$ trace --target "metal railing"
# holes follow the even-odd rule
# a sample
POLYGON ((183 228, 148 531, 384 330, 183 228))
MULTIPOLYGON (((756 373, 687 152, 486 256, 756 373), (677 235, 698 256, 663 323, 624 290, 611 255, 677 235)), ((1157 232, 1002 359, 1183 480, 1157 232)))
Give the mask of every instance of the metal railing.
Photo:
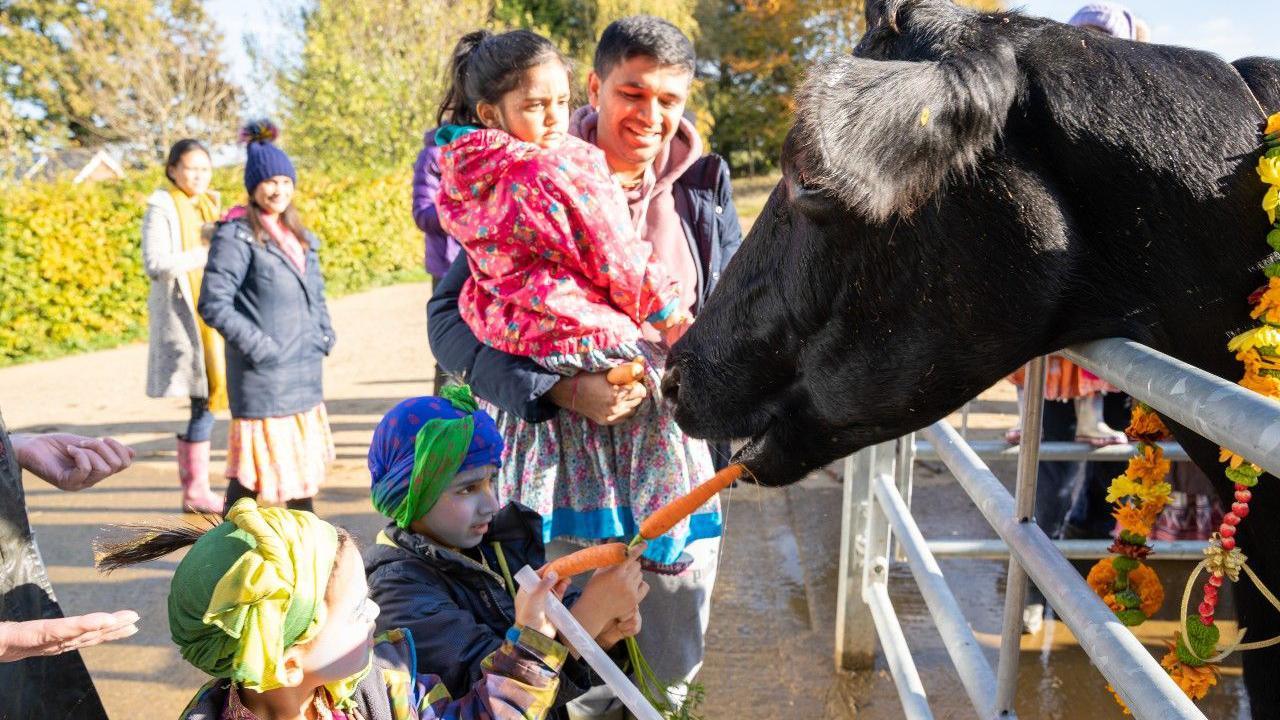
MULTIPOLYGON (((908 565, 973 707, 981 718, 1012 718, 1020 649, 1021 615, 1028 580, 1034 581, 1092 661, 1138 719, 1205 718, 1142 645, 1086 584, 1066 558, 1105 557, 1110 541, 1052 541, 1035 522, 1033 510, 1038 460, 1124 460, 1133 451, 1130 445, 1094 449, 1079 443, 1039 443, 1046 359, 1038 358, 1028 365, 1022 442, 1016 450, 1001 443, 968 443, 944 420, 920 431, 924 443, 912 435, 865 449, 846 459, 837 604, 835 661, 840 668, 871 667, 878 636, 907 718, 932 718, 928 699, 888 594, 889 568, 895 560, 908 565), (942 460, 1001 540, 926 540, 909 511, 915 459, 942 460), (998 666, 993 670, 936 561, 938 556, 1009 559, 998 666), (982 459, 1018 461, 1016 491, 1011 495, 982 459)), ((1134 342, 1112 338, 1071 347, 1061 354, 1204 437, 1232 448, 1273 473, 1280 471, 1280 404, 1134 342)), ((1166 559, 1200 559, 1203 542, 1152 543, 1166 559)), ((1168 458, 1185 461, 1187 455, 1174 444, 1165 445, 1168 458)))

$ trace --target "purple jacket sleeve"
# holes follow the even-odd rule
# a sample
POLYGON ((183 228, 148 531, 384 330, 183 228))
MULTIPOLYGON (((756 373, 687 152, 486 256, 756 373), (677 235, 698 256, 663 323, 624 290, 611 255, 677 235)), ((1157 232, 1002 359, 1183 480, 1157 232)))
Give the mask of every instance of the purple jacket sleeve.
POLYGON ((425 263, 428 273, 434 277, 442 276, 458 253, 457 243, 446 233, 440 223, 436 202, 440 187, 440 148, 434 142, 435 129, 427 132, 424 138, 424 145, 414 164, 412 191, 412 211, 415 223, 425 236, 425 263))

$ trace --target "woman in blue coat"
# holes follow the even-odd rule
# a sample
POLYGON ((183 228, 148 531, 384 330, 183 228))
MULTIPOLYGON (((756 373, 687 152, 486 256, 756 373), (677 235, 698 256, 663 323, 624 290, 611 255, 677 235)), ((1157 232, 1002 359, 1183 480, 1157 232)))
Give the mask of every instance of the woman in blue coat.
POLYGON ((322 364, 336 342, 324 296, 324 284, 317 255, 318 239, 304 227, 292 202, 297 175, 287 155, 272 143, 276 129, 264 122, 250 125, 243 134, 248 140, 245 185, 250 201, 229 211, 217 228, 212 241, 198 306, 200 315, 225 338, 228 391, 232 418, 227 457, 226 509, 241 497, 257 497, 268 503, 285 503, 292 509, 312 510, 312 502, 336 453, 323 401, 322 364))

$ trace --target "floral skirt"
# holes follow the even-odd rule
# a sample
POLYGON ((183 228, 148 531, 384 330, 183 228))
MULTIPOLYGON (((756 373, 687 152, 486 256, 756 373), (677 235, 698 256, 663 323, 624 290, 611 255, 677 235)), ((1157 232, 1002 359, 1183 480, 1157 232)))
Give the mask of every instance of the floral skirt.
MULTIPOLYGON (((1045 400, 1069 400, 1098 393, 1118 392, 1116 388, 1087 370, 1058 355, 1052 355, 1048 357, 1045 390, 1045 400)), ((1025 368, 1021 368, 1008 377, 1019 388, 1025 383, 1025 368)))
MULTIPOLYGON (((640 521, 671 500, 682 495, 715 472, 706 442, 690 438, 678 427, 668 406, 661 402, 659 386, 666 353, 657 345, 642 343, 581 355, 534 358, 543 366, 569 377, 581 372, 601 372, 642 354, 648 360, 645 381, 651 395, 632 418, 614 427, 599 426, 583 416, 567 410, 542 423, 528 423, 515 416, 492 409, 507 447, 498 477, 499 502, 517 501, 542 514, 544 542, 559 538, 582 543, 634 537, 640 521)), ((645 556, 653 565, 677 566, 686 545, 698 539, 719 536, 723 528, 719 502, 715 497, 668 534, 649 543, 645 556)))
POLYGON ((232 418, 229 433, 226 476, 235 479, 247 489, 255 491, 263 502, 274 503, 315 496, 324 479, 327 465, 335 459, 336 453, 325 406, 322 402, 309 410, 291 416, 264 418, 232 418))

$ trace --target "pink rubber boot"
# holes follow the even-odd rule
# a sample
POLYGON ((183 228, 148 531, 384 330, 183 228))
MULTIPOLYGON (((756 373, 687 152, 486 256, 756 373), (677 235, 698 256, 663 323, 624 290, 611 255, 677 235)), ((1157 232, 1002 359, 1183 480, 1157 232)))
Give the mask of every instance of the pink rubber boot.
POLYGON ((183 512, 206 513, 220 514, 222 510, 222 498, 211 493, 209 486, 208 475, 210 456, 210 442, 189 442, 178 436, 177 443, 177 458, 181 485, 183 489, 183 512))

